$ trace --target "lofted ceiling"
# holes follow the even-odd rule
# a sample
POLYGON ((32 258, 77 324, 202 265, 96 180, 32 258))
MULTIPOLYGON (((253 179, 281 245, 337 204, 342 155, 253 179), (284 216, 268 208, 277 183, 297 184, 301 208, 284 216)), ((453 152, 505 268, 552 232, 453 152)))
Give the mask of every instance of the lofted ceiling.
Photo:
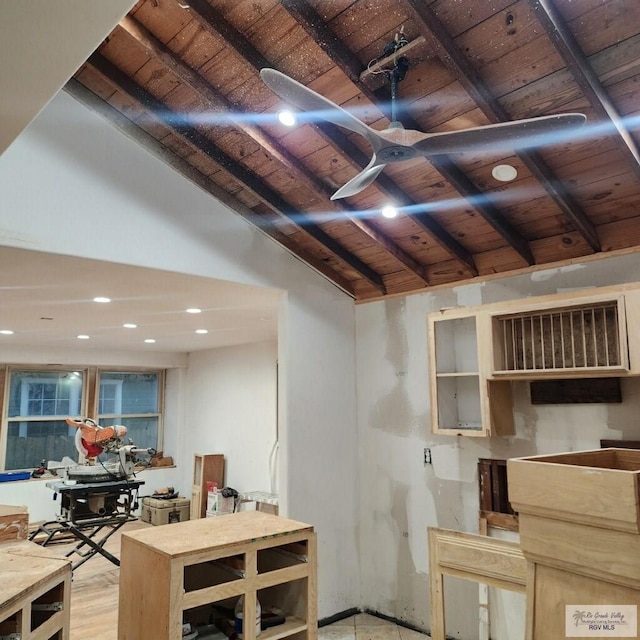
POLYGON ((543 265, 640 248, 640 2, 634 0, 152 0, 140 0, 68 82, 67 90, 111 119, 116 124, 358 300, 363 301, 543 265), (314 117, 293 129, 281 125, 275 115, 284 102, 261 81, 259 73, 264 66, 277 69, 352 112, 375 129, 385 129, 390 121, 390 72, 402 56, 409 62, 408 72, 398 86, 397 118, 407 129, 440 132, 567 112, 585 113, 588 122, 577 135, 553 138, 546 145, 517 152, 475 151, 413 159, 388 166, 369 187, 353 197, 331 201, 332 193, 366 167, 372 151, 363 137, 314 117), (517 169, 516 180, 500 183, 491 173, 501 163, 517 169), (401 210, 395 219, 382 218, 379 210, 391 201, 401 210))

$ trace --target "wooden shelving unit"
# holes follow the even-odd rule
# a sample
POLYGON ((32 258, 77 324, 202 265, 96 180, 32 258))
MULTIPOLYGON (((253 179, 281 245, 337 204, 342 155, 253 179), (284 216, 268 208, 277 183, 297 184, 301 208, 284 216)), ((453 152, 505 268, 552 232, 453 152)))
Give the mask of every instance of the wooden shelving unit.
POLYGON ((70 595, 71 581, 71 563, 65 559, 57 559, 40 555, 38 546, 28 541, 0 546, 0 584, 2 584, 2 594, 0 602, 0 637, 14 637, 23 640, 69 640, 70 595))
MULTIPOLYGON (((281 638, 296 640, 317 640, 316 537, 312 526, 262 512, 242 512, 223 516, 194 520, 127 533, 122 535, 118 640, 139 640, 143 637, 152 637, 156 640, 179 640, 182 636, 182 623, 208 619, 213 605, 233 610, 239 596, 244 596, 244 620, 255 620, 256 597, 264 610, 276 607, 286 615, 286 623, 263 631, 260 640, 277 640, 281 638)), ((244 635, 245 640, 255 640, 255 627, 247 623, 244 635)))
POLYGON ((206 515, 208 492, 207 491, 207 482, 215 482, 220 491, 224 485, 224 478, 225 462, 224 455, 220 454, 194 454, 194 465, 191 502, 190 519, 204 518, 206 515))
POLYGON ((488 365, 490 352, 487 348, 486 336, 490 326, 488 317, 462 310, 451 310, 444 313, 430 313, 428 320, 428 335, 430 348, 432 415, 432 432, 440 434, 477 436, 506 435, 514 433, 510 382, 492 381, 488 379, 488 365))

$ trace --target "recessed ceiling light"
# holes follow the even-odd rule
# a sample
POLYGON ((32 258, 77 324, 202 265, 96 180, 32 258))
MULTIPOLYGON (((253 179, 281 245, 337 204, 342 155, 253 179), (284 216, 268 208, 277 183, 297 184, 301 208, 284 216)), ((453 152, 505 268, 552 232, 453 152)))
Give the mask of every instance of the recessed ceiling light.
POLYGON ((13 335, 14 333, 14 331, 9 329, 2 329, 1 331, 0 329, 0 334, 5 335, 13 335))
POLYGON ((295 114, 289 110, 283 110, 278 113, 278 118, 281 123, 286 126, 291 127, 295 125, 297 121, 295 114))
POLYGON ((121 326, 125 327, 123 328, 134 329, 138 327, 138 325, 133 323, 125 323, 121 326))
POLYGON ((517 176, 517 172, 516 168, 510 165, 505 164, 495 166, 492 170, 492 175, 495 179, 499 181, 506 182, 514 180, 517 176))
POLYGON ((87 340, 90 339, 90 336, 85 334, 79 334, 78 336, 77 334, 77 339, 83 340, 87 340))
POLYGON ((197 329, 195 332, 198 334, 207 334, 208 332, 208 330, 206 329, 197 329))
POLYGON ((152 344, 156 342, 156 340, 151 338, 149 338, 144 340, 145 343, 152 344))
POLYGON ((202 310, 199 308, 190 308, 186 309, 187 314, 188 313, 195 314, 201 313, 202 310))
POLYGON ((397 208, 391 205, 387 205, 381 209, 381 213, 383 217, 391 219, 391 218, 395 218, 398 214, 398 212, 397 208))
POLYGON ((93 300, 94 302, 99 303, 110 303, 111 301, 111 299, 107 297, 103 297, 99 296, 100 297, 94 297, 93 300))

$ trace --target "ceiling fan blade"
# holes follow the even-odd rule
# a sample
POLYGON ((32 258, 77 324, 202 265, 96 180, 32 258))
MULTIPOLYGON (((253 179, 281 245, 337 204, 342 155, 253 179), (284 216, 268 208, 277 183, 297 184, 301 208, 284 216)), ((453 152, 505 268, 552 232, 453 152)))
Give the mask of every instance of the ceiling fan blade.
POLYGON ((276 70, 264 67, 260 72, 261 79, 272 91, 286 101, 304 111, 317 112, 318 118, 363 135, 376 150, 384 141, 378 134, 378 132, 367 125, 338 105, 298 82, 276 70))
POLYGON ((363 190, 373 182, 385 167, 385 163, 378 163, 374 155, 367 167, 358 174, 339 189, 331 196, 331 200, 335 200, 355 195, 363 190))
POLYGON ((449 132, 429 134, 425 138, 413 144, 412 148, 418 153, 424 156, 484 150, 489 151, 509 151, 542 145, 554 144, 563 138, 570 139, 574 129, 583 125, 587 118, 581 113, 568 113, 495 124, 449 132))

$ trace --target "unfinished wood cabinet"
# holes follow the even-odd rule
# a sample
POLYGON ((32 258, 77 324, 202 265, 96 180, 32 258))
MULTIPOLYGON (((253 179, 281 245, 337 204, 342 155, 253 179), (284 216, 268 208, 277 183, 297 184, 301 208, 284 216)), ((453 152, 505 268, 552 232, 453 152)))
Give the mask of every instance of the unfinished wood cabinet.
POLYGON ((603 449, 508 460, 508 481, 510 502, 519 513, 520 547, 529 564, 530 579, 527 583, 527 640, 542 640, 565 637, 566 608, 602 605, 611 606, 640 604, 640 451, 627 449, 603 449))
POLYGON ((215 482, 220 490, 224 485, 224 474, 225 460, 223 455, 219 454, 194 454, 194 463, 190 519, 204 518, 206 514, 208 493, 207 488, 207 482, 215 482))
POLYGON ((511 381, 640 375, 640 283, 584 290, 472 307, 448 309, 428 314, 428 329, 432 430, 435 434, 478 436, 510 435, 514 433, 511 381))
MULTIPOLYGON (((434 640, 446 640, 445 623, 444 579, 446 575, 517 592, 524 592, 527 584, 527 563, 517 543, 485 536, 429 527, 428 535, 431 617, 430 637, 434 640)), ((548 640, 559 636, 550 635, 548 640)))
POLYGON ((0 598, 0 637, 24 640, 69 640, 69 629, 71 574, 71 565, 68 560, 40 556, 34 549, 34 555, 28 555, 31 547, 38 547, 30 541, 0 546, 0 584, 2 584, 2 594, 0 598))
POLYGON ((493 374, 497 376, 522 374, 538 377, 577 375, 595 375, 619 374, 629 371, 626 318, 624 297, 606 295, 584 299, 578 303, 566 304, 561 300, 553 304, 543 302, 534 308, 513 313, 492 315, 493 331, 493 374))
POLYGON ((489 332, 488 317, 462 310, 431 313, 428 317, 428 335, 430 350, 432 431, 439 434, 479 436, 506 435, 514 433, 511 390, 510 382, 488 380, 488 360, 490 353, 487 349, 487 341, 482 337, 489 332))
MULTIPOLYGON (((213 603, 232 611, 239 597, 244 595, 244 620, 255 620, 256 598, 260 601, 263 611, 276 607, 286 615, 286 623, 261 631, 260 640, 278 640, 285 637, 294 640, 317 640, 316 537, 312 526, 262 512, 242 512, 217 517, 194 520, 126 533, 122 537, 120 578, 118 640, 139 640, 144 637, 159 640, 181 640, 183 623, 210 619, 213 603)), ((247 624, 244 630, 244 640, 255 640, 255 626, 247 624)))

